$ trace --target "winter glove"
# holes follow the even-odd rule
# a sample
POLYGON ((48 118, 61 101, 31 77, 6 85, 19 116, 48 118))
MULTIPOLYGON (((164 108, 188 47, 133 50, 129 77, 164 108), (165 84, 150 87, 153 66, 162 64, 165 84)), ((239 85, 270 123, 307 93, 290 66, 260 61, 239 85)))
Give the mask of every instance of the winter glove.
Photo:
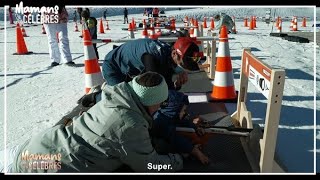
POLYGON ((85 107, 91 107, 96 104, 96 101, 95 96, 99 93, 101 92, 95 92, 84 96, 81 101, 81 104, 85 107))

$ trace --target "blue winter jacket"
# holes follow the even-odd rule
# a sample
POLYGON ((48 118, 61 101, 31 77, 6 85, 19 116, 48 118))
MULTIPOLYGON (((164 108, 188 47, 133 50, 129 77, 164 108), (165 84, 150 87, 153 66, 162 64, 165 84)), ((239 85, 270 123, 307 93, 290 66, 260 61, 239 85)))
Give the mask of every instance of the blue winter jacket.
POLYGON ((192 149, 193 149, 193 145, 191 140, 183 136, 176 133, 176 127, 188 127, 195 128, 195 126, 190 119, 186 118, 180 119, 179 115, 181 110, 183 106, 189 104, 188 96, 183 94, 183 93, 172 90, 169 91, 169 96, 167 101, 167 105, 159 110, 153 115, 154 121, 151 133, 152 133, 152 136, 162 138, 168 142, 175 152, 182 153, 191 153, 192 149))
POLYGON ((105 60, 102 67, 103 76, 109 85, 113 85, 117 84, 121 82, 129 82, 135 76, 144 73, 146 69, 142 59, 143 55, 148 54, 152 55, 155 58, 157 70, 155 71, 162 75, 163 75, 166 80, 169 89, 174 89, 174 84, 172 81, 172 77, 174 73, 174 65, 173 61, 171 57, 171 46, 168 44, 157 40, 147 39, 139 39, 127 42, 109 52, 105 57, 105 60))

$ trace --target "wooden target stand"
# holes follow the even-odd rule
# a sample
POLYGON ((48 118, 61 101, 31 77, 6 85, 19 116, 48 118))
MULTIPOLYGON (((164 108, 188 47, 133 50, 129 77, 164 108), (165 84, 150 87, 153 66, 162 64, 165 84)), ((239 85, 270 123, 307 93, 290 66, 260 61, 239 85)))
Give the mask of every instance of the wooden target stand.
POLYGON ((263 135, 251 136, 249 139, 241 138, 242 144, 244 148, 247 156, 252 167, 262 173, 285 172, 284 167, 280 167, 279 163, 274 160, 277 137, 282 101, 285 78, 285 73, 284 69, 274 69, 264 63, 251 53, 251 49, 247 48, 243 50, 242 57, 239 94, 238 98, 237 109, 231 116, 235 124, 244 128, 253 128, 251 112, 247 110, 246 104, 248 84, 249 80, 268 100, 263 135), (258 142, 259 150, 253 148, 254 141, 258 142), (258 156, 260 159, 253 158, 258 156), (255 153, 260 152, 259 155, 255 153))

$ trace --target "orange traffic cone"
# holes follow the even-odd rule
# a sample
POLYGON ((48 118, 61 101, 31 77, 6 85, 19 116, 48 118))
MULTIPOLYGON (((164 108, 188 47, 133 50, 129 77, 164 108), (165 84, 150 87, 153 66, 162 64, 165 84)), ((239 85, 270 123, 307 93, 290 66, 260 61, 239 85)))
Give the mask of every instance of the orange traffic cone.
POLYGON ((221 29, 219 43, 218 51, 217 56, 216 67, 214 83, 212 92, 210 96, 211 97, 213 101, 224 101, 237 100, 237 96, 234 85, 234 80, 233 76, 231 59, 230 54, 228 39, 227 27, 224 24, 221 29))
POLYGON ((158 38, 155 33, 155 30, 153 22, 151 22, 149 30, 150 28, 151 31, 149 37, 151 39, 157 39, 158 38))
POLYGON ((298 31, 297 20, 296 16, 294 19, 292 30, 293 31, 298 31))
POLYGON ((187 27, 189 26, 189 21, 188 23, 189 19, 188 21, 188 16, 185 16, 184 22, 184 26, 187 27))
POLYGON ((23 25, 21 25, 21 29, 23 37, 29 37, 26 33, 25 29, 24 29, 23 25))
POLYGON ((160 23, 157 23, 156 26, 157 27, 156 34, 158 37, 161 36, 162 33, 160 27, 160 23))
POLYGON ((142 38, 148 38, 148 32, 146 28, 144 28, 142 32, 142 38))
POLYGON ((254 30, 254 22, 253 17, 251 17, 250 22, 249 30, 254 30))
POLYGON ((193 37, 198 37, 200 35, 199 28, 198 20, 196 18, 195 22, 194 27, 195 25, 193 37))
POLYGON ((100 25, 99 32, 100 34, 104 34, 104 29, 102 19, 101 17, 100 21, 100 25))
POLYGON ((136 30, 136 24, 133 17, 132 16, 132 20, 131 24, 132 22, 132 27, 135 32, 136 30))
POLYGON ((170 25, 171 31, 175 31, 176 30, 175 19, 172 19, 170 25))
POLYGON ((289 26, 292 30, 293 26, 293 23, 294 17, 292 17, 292 20, 290 22, 290 26, 289 26))
POLYGON ((101 85, 104 81, 103 77, 102 76, 100 66, 97 59, 95 51, 93 46, 92 41, 89 30, 88 29, 86 23, 83 23, 83 33, 82 31, 83 37, 84 48, 85 66, 85 92, 88 93, 92 87, 94 87, 98 85, 101 85))
POLYGON ((46 34, 46 33, 43 23, 42 26, 42 32, 40 33, 45 34, 46 34))
POLYGON ((130 24, 127 26, 129 26, 128 29, 130 38, 133 39, 135 38, 134 34, 133 30, 134 31, 132 23, 128 23, 130 24))
POLYGON ((215 26, 213 17, 211 20, 210 27, 211 30, 214 30, 215 26))
POLYGON ((203 28, 207 28, 206 16, 205 18, 204 16, 203 28))
POLYGON ((30 54, 34 52, 29 51, 28 50, 25 43, 24 39, 19 23, 17 23, 16 30, 16 48, 17 52, 12 55, 21 55, 30 54))
POLYGON ((282 31, 282 21, 283 20, 279 19, 278 26, 278 31, 276 32, 281 33, 282 31))
POLYGON ((246 18, 248 17, 244 18, 244 27, 248 27, 248 18, 246 18))
POLYGON ((74 32, 79 32, 77 24, 77 22, 75 22, 75 28, 74 32))
POLYGON ((302 22, 302 26, 300 27, 306 27, 306 18, 304 17, 302 22))

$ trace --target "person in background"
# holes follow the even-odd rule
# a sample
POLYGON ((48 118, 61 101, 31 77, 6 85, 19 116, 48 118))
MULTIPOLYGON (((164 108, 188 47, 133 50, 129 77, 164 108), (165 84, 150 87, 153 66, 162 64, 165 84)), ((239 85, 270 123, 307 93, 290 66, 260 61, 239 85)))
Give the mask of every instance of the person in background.
POLYGON ((76 22, 77 22, 77 11, 74 11, 73 16, 73 21, 76 22))
POLYGON ((13 19, 13 14, 12 9, 10 6, 8 10, 9 12, 9 18, 10 24, 14 24, 13 19))
POLYGON ((83 8, 77 8, 77 11, 79 15, 80 19, 80 24, 82 24, 81 15, 81 14, 83 10, 83 8))
POLYGON ((127 23, 128 25, 128 12, 127 8, 124 8, 124 23, 123 24, 127 23))
MULTIPOLYGON (((85 9, 87 10, 82 11, 81 16, 83 22, 86 23, 87 26, 90 33, 91 39, 97 39, 97 21, 95 17, 90 17, 90 13, 89 9, 85 9)), ((93 43, 93 45, 97 58, 98 60, 99 58, 99 54, 97 48, 97 44, 95 43, 93 43)))
POLYGON ((54 67, 60 64, 62 57, 62 61, 67 65, 70 66, 74 66, 75 64, 72 60, 72 58, 69 45, 68 32, 67 24, 68 20, 68 14, 66 9, 64 5, 60 6, 59 7, 58 13, 59 17, 59 23, 44 24, 45 29, 48 40, 49 48, 49 53, 51 61, 51 67, 54 67), (59 40, 59 45, 58 42, 58 38, 59 40))
POLYGON ((147 16, 147 8, 144 8, 143 15, 143 16, 147 16))
POLYGON ((107 13, 107 9, 103 12, 103 16, 106 21, 107 13))
POLYGON ((147 8, 147 13, 148 17, 151 16, 152 18, 152 14, 153 8, 147 8))
POLYGON ((159 8, 153 8, 152 14, 154 18, 157 17, 159 17, 159 8))
POLYGON ((219 21, 214 30, 219 30, 219 34, 220 32, 221 28, 224 24, 227 27, 228 33, 232 33, 232 28, 234 27, 234 23, 231 17, 225 14, 226 13, 221 13, 216 15, 215 15, 214 19, 216 20, 214 21, 219 21))
MULTIPOLYGON (((113 86, 104 85, 102 88, 102 100, 88 111, 79 116, 74 117, 71 122, 54 126, 32 137, 24 143, 20 145, 6 150, 11 156, 7 160, 8 172, 15 173, 38 173, 91 172, 113 172, 125 165, 129 166, 133 171, 140 172, 158 172, 158 169, 152 169, 148 168, 150 163, 154 165, 170 165, 170 168, 162 171, 180 171, 183 167, 183 157, 177 153, 158 154, 152 145, 149 131, 152 127, 153 115, 164 101, 168 98, 168 88, 164 78, 160 74, 153 72, 147 72, 136 77, 129 83, 123 82, 113 86), (39 154, 52 156, 56 155, 54 159, 45 161, 51 164, 51 166, 40 166, 40 162, 33 159, 22 158, 27 155, 32 155, 39 154)), ((0 169, 3 169, 4 163, 0 160, 0 169)))

